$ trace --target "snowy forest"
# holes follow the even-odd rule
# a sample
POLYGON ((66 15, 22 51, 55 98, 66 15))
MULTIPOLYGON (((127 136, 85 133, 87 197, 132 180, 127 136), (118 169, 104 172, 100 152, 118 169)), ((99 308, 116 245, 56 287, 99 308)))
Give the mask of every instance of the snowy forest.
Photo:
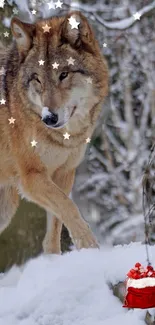
MULTIPOLYGON (((144 239, 144 222, 142 206, 142 178, 149 158, 150 150, 154 142, 155 114, 155 35, 155 2, 147 1, 116 1, 78 2, 64 1, 61 9, 49 9, 47 1, 14 1, 8 0, 0 10, 1 26, 1 43, 5 45, 11 42, 10 21, 12 16, 17 15, 25 21, 33 22, 39 17, 48 17, 54 15, 60 15, 73 9, 81 10, 89 20, 94 29, 102 51, 108 63, 110 76, 109 85, 109 95, 103 107, 102 114, 99 120, 83 161, 77 170, 75 182, 72 193, 72 197, 78 205, 84 218, 89 221, 101 243, 106 243, 111 245, 125 243, 144 239), (10 34, 7 38, 3 35, 6 31, 10 34), (139 12, 138 20, 134 15, 139 12), (36 11, 35 16, 30 12, 36 11)), ((0 263, 2 269, 5 269, 6 257, 8 255, 7 266, 13 264, 11 256, 20 263, 29 256, 29 247, 31 247, 30 255, 37 255, 41 249, 40 243, 45 231, 45 222, 44 211, 33 205, 22 200, 19 210, 11 225, 1 237, 0 246, 1 256, 5 255, 3 264, 3 257, 0 263), (20 246, 17 254, 16 245, 20 246), (33 230, 37 226, 37 233, 33 230), (23 248, 19 243, 23 242, 23 248)), ((68 248, 68 234, 64 231, 64 250, 68 248)), ((153 241, 153 225, 150 234, 153 241)), ((151 178, 152 182, 154 173, 152 168, 151 178)))
MULTIPOLYGON (((146 221, 151 245, 153 246, 155 239, 154 233, 155 229, 154 199, 155 183, 154 155, 155 131, 155 1, 151 0, 87 0, 75 1, 63 0, 61 8, 54 8, 54 2, 47 0, 0 0, 0 46, 8 46, 12 40, 10 26, 11 18, 16 15, 22 20, 33 23, 38 19, 50 17, 56 15, 62 15, 75 9, 80 10, 87 18, 94 30, 102 52, 108 62, 109 72, 109 94, 104 104, 91 141, 88 145, 84 159, 77 169, 74 186, 71 195, 79 208, 83 217, 87 220, 101 245, 110 249, 115 245, 129 244, 133 242, 145 242, 143 198, 143 181, 145 176, 146 191, 149 197, 149 208, 151 212, 146 221)), ((30 258, 37 256, 42 252, 42 241, 44 237, 46 225, 45 212, 35 204, 21 200, 20 206, 11 224, 0 237, 0 272, 7 270, 14 264, 21 265, 30 258)), ((95 319, 87 322, 80 320, 73 324, 84 325, 103 325, 124 324, 124 316, 114 320, 102 322, 98 313, 98 321, 95 319)), ((67 231, 64 227, 62 235, 62 251, 69 251, 71 242, 67 231)), ((132 323, 136 325, 144 324, 141 317, 130 314, 131 318, 126 316, 126 324, 132 323)), ((30 320, 19 323, 25 325, 35 324, 46 325, 50 324, 51 318, 46 321, 40 318, 40 322, 30 320)), ((62 322, 56 319, 53 325, 70 325, 76 317, 72 314, 70 321, 62 322)), ((5 323, 0 319, 0 325, 19 324, 11 322, 11 318, 6 318, 5 323)), ((18 315, 20 320, 28 311, 30 306, 18 315)), ((122 280, 122 273, 120 277, 115 276, 114 285, 122 280)), ((144 323, 154 324, 148 314, 144 323)), ((137 247, 137 251, 145 262, 145 251, 139 252, 137 247)), ((130 263, 135 263, 139 256, 133 258, 129 258, 130 263)), ((108 281, 112 282, 112 275, 109 275, 108 281)), ((114 255, 108 267, 112 266, 114 255)), ((31 272, 32 264, 26 272, 31 272)), ((69 265, 72 271, 73 263, 69 265)), ((134 265, 128 264, 129 269, 134 265)), ((135 249, 131 248, 131 255, 135 249)), ((49 261, 44 261, 47 266, 49 261)), ((17 269, 14 276, 18 275, 17 269)), ((109 305, 113 303, 109 299, 109 305)), ((101 269, 99 277, 101 278, 101 269)))

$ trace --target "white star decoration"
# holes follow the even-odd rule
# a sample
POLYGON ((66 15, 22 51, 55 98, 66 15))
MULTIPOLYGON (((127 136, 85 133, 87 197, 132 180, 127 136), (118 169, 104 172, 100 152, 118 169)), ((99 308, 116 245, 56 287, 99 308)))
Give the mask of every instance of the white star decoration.
POLYGON ((16 15, 18 15, 19 12, 17 8, 13 8, 13 13, 16 15))
POLYGON ((59 65, 59 64, 55 62, 53 65, 52 63, 53 69, 58 69, 59 65))
POLYGON ((9 120, 8 118, 9 124, 14 124, 15 120, 12 116, 9 120))
POLYGON ((41 60, 39 61, 38 61, 40 66, 43 65, 44 65, 45 61, 41 60))
POLYGON ((4 8, 5 2, 4 0, 0 0, 0 8, 4 8))
POLYGON ((32 15, 36 15, 37 11, 34 9, 31 11, 32 15))
POLYGON ((0 104, 3 105, 6 103, 6 100, 2 98, 0 101, 0 104))
POLYGON ((74 60, 71 56, 68 60, 67 58, 68 65, 74 65, 75 58, 74 60))
POLYGON ((62 8, 63 2, 62 2, 59 0, 55 3, 57 9, 58 8, 62 8))
POLYGON ((3 66, 0 70, 0 75, 5 75, 6 71, 3 66))
POLYGON ((68 134, 67 131, 64 135, 63 133, 64 139, 68 139, 69 141, 70 134, 68 134))
POLYGON ((71 24, 71 29, 75 29, 73 28, 78 29, 78 24, 79 26, 80 22, 77 22, 75 18, 72 16, 68 19, 70 26, 71 24))
POLYGON ((46 32, 50 33, 49 32, 51 28, 51 27, 46 24, 46 25, 42 27, 44 31, 44 33, 46 32))
POLYGON ((87 138, 86 141, 86 143, 90 143, 91 139, 89 138, 87 138))
POLYGON ((103 43, 103 47, 107 47, 107 43, 103 43))
POLYGON ((93 78, 89 77, 87 78, 86 79, 86 80, 88 84, 92 84, 92 79, 93 78))
POLYGON ((55 9, 55 4, 52 2, 54 1, 47 3, 49 7, 49 9, 55 9))
POLYGON ((7 31, 3 33, 4 35, 4 37, 9 37, 9 33, 7 31))
POLYGON ((32 141, 31 142, 32 147, 35 147, 37 144, 38 143, 34 140, 32 141))
POLYGON ((137 13, 133 14, 134 19, 136 20, 140 20, 140 16, 141 17, 140 13, 136 12, 137 13))

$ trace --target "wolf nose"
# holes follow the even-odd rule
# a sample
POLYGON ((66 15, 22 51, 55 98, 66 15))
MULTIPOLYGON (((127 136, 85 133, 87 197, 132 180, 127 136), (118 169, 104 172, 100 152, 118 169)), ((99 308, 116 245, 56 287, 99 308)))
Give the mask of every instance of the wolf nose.
POLYGON ((43 118, 43 122, 48 125, 51 126, 51 125, 55 125, 58 121, 58 115, 54 113, 50 113, 52 114, 46 116, 46 117, 43 118))

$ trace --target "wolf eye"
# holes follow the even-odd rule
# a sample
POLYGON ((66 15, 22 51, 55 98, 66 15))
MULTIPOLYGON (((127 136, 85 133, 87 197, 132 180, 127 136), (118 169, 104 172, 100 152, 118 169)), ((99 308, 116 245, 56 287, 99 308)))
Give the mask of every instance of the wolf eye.
POLYGON ((62 72, 60 76, 59 77, 60 81, 61 81, 67 77, 69 73, 67 72, 62 72))

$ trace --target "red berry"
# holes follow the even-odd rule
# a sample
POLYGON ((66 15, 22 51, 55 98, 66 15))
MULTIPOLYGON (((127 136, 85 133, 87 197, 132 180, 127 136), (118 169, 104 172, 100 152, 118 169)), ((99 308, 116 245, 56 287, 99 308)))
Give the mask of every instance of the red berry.
POLYGON ((147 268, 148 271, 154 271, 153 267, 148 265, 147 268))
POLYGON ((140 263, 136 263, 135 266, 136 268, 140 268, 141 266, 141 264, 140 263))

